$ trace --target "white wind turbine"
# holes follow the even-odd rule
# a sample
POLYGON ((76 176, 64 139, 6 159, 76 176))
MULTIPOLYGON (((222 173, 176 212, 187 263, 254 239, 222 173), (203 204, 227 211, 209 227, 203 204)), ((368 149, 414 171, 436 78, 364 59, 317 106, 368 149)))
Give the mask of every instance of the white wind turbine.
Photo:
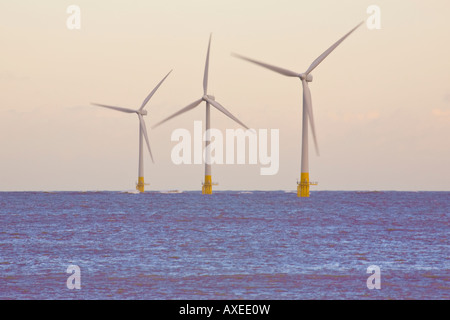
POLYGON ((172 71, 172 69, 158 84, 150 93, 143 102, 140 108, 136 110, 132 109, 125 108, 93 103, 91 104, 98 106, 111 109, 122 112, 127 113, 136 113, 138 117, 139 121, 139 154, 138 177, 138 182, 136 185, 136 189, 140 192, 144 192, 144 177, 143 154, 143 139, 144 137, 149 151, 152 162, 154 162, 151 150, 146 127, 145 122, 143 116, 147 115, 147 111, 143 109, 157 90, 172 71))
MULTIPOLYGON (((206 133, 205 150, 207 151, 207 148, 210 142, 210 137, 209 133, 210 125, 210 105, 211 105, 223 113, 227 116, 247 129, 250 129, 233 115, 219 103, 215 101, 215 97, 207 94, 208 81, 209 63, 210 48, 211 42, 211 35, 210 35, 206 59, 204 72, 203 85, 203 96, 199 99, 188 105, 172 115, 161 121, 151 128, 154 128, 169 120, 198 106, 202 101, 206 102, 206 133)), ((205 152, 205 180, 203 184, 202 191, 203 194, 212 194, 211 162, 210 156, 209 152, 205 152)))
POLYGON ((312 82, 313 78, 310 73, 338 46, 353 32, 365 22, 362 22, 351 30, 324 52, 315 60, 312 63, 304 73, 299 73, 271 65, 258 61, 233 53, 234 56, 240 58, 289 77, 297 77, 302 81, 303 93, 303 107, 302 130, 302 146, 301 173, 300 182, 297 187, 297 195, 300 197, 309 197, 309 186, 316 183, 311 183, 309 180, 308 134, 308 122, 310 123, 315 147, 317 155, 319 155, 319 151, 316 134, 313 115, 311 95, 308 82, 312 82))

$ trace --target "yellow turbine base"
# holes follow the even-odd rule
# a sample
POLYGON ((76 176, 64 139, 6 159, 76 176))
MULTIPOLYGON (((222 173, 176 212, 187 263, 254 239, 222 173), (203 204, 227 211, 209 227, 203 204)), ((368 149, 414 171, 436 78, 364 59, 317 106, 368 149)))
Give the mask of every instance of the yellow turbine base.
POLYGON ((297 192, 297 196, 300 197, 309 197, 309 190, 310 186, 309 177, 309 173, 301 173, 301 176, 300 183, 298 183, 297 192))
POLYGON ((212 182, 211 175, 205 175, 205 182, 203 183, 202 190, 202 194, 212 194, 212 182))
POLYGON ((137 183, 136 188, 139 192, 143 193, 144 191, 144 177, 139 177, 138 180, 138 185, 137 183))

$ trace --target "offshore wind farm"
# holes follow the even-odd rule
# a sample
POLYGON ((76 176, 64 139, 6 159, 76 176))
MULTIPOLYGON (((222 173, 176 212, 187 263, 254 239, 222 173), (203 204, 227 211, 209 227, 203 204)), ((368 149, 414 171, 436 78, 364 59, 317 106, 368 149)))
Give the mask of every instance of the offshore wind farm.
MULTIPOLYGON (((352 33, 364 23, 364 20, 342 37, 316 59, 312 63, 304 73, 299 73, 271 65, 233 53, 234 56, 253 63, 288 77, 297 77, 301 80, 303 89, 302 147, 301 168, 300 182, 297 183, 297 197, 310 197, 310 185, 317 185, 317 183, 309 181, 309 163, 308 132, 309 124, 311 127, 316 154, 319 155, 319 149, 317 139, 313 113, 311 93, 308 85, 313 79, 311 72, 332 52, 352 33)), ((202 194, 212 194, 211 155, 211 151, 208 147, 211 141, 210 131, 211 125, 210 107, 211 105, 248 130, 251 130, 217 101, 214 96, 208 94, 208 87, 209 65, 211 43, 212 33, 209 39, 203 78, 203 96, 175 113, 154 125, 152 128, 156 128, 167 121, 195 108, 203 102, 206 102, 205 154, 204 158, 205 166, 205 177, 202 186, 202 194)), ((143 109, 148 101, 168 75, 167 75, 149 95, 138 110, 134 110, 117 107, 95 104, 99 106, 108 108, 127 113, 136 113, 140 119, 139 160, 138 182, 136 188, 140 192, 144 192, 144 187, 142 141, 144 137, 153 161, 144 120, 142 116, 148 114, 143 109)))
MULTIPOLYGON (((449 300, 449 292, 450 148, 445 147, 450 131, 450 45, 441 39, 448 39, 450 2, 441 0, 430 3, 406 0, 373 2, 365 1, 206 1, 80 1, 76 4, 25 1, 1 2, 2 56, 0 70, 0 299, 27 300, 48 299, 98 299, 199 300, 235 300, 375 300, 384 299, 449 300)), ((272 301, 271 317, 282 318, 272 301)), ((187 310, 166 310, 162 311, 183 316, 187 310)))
MULTIPOLYGON (((239 62, 229 52, 236 52, 279 66, 297 66, 313 60, 325 48, 365 15, 368 6, 360 4, 349 8, 345 15, 327 20, 317 4, 292 4, 293 11, 271 6, 271 11, 244 11, 251 6, 252 0, 235 13, 236 26, 217 25, 227 14, 218 18, 213 11, 207 17, 209 25, 192 22, 193 33, 181 28, 189 21, 179 18, 173 26, 161 18, 166 16, 146 8, 139 12, 137 21, 146 21, 141 29, 129 24, 115 25, 113 17, 89 5, 81 16, 80 29, 68 29, 64 23, 60 27, 56 21, 61 10, 51 6, 31 6, 24 14, 45 9, 51 17, 57 37, 45 31, 38 14, 29 20, 37 29, 30 29, 11 18, 18 15, 13 5, 2 8, 9 13, 4 23, 18 30, 4 39, 9 45, 0 79, 3 86, 2 143, 5 147, 5 170, 0 182, 2 190, 122 190, 135 187, 136 147, 129 143, 136 140, 134 123, 119 112, 96 111, 88 103, 95 102, 116 105, 140 104, 139 97, 158 76, 174 69, 170 83, 161 87, 152 99, 152 117, 145 117, 148 129, 168 115, 170 111, 186 103, 202 82, 205 61, 201 58, 201 45, 212 30, 215 37, 208 93, 220 93, 220 102, 246 124, 257 129, 280 129, 280 172, 273 176, 260 176, 251 165, 219 165, 214 167, 214 177, 221 183, 215 190, 291 190, 300 179, 302 111, 298 104, 298 91, 294 81, 239 62), (14 42, 16 38, 30 39, 29 49, 14 42), (287 19, 273 25, 261 22, 283 16, 287 19), (306 13, 298 24, 291 18, 304 9, 306 13), (92 25, 94 17, 105 24, 92 25), (33 154, 33 161, 27 159, 27 153, 33 154), (144 12, 153 16, 148 22, 144 12), (17 157, 23 162, 18 170, 17 157), (12 51, 14 47, 20 54, 15 56, 12 51), (73 162, 80 171, 72 170, 73 162), (22 172, 19 179, 13 172, 22 172)), ((311 178, 321 183, 314 190, 447 190, 447 176, 442 174, 448 155, 445 149, 439 147, 440 135, 447 133, 448 101, 444 68, 433 67, 434 81, 421 88, 414 87, 418 81, 405 82, 403 77, 415 78, 417 73, 411 74, 411 65, 421 65, 420 55, 432 61, 441 61, 446 51, 421 52, 433 46, 434 37, 442 28, 431 28, 435 20, 422 29, 408 22, 421 20, 420 10, 432 17, 435 9, 422 9, 401 18, 406 21, 399 28, 388 5, 380 29, 368 29, 369 20, 340 45, 313 73, 318 82, 306 82, 313 92, 314 120, 322 152, 319 158, 310 152, 309 166, 311 178), (421 32, 433 34, 432 38, 408 42, 415 51, 413 55, 402 46, 390 43, 421 32), (413 98, 412 92, 435 99, 431 105, 419 103, 423 97, 413 98), (385 48, 391 46, 400 54, 389 60, 385 48), (387 71, 385 80, 376 68, 382 65, 387 71), (381 166, 386 170, 382 177, 373 169, 381 166), (415 137, 415 144, 407 144, 411 131, 415 137)), ((161 138, 152 142, 152 152, 157 152, 154 165, 150 158, 146 167, 147 190, 199 190, 198 166, 175 165, 170 159, 172 130, 179 128, 192 128, 193 121, 205 119, 203 107, 195 109, 166 123, 155 131, 161 138), (170 173, 176 173, 177 179, 166 179, 170 173)), ((212 123, 221 131, 234 125, 227 118, 218 116, 212 123)), ((339 11, 339 5, 329 2, 325 12, 339 11)), ((309 146, 314 149, 311 125, 309 146)), ((122 8, 119 3, 111 8, 122 8)), ((131 17, 124 13, 126 22, 131 17)))

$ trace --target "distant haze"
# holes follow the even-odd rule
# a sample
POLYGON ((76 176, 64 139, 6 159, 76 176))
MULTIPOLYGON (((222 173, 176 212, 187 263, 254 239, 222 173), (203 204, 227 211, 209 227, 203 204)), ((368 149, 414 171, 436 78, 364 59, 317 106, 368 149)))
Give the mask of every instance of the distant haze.
MULTIPOLYGON (((317 133, 321 154, 317 157, 310 139, 310 180, 320 182, 310 190, 450 190, 450 33, 450 1, 388 0, 301 1, 297 0, 195 1, 22 1, 0 1, 0 37, 2 45, 0 70, 0 191, 49 190, 133 190, 138 174, 138 117, 134 114, 126 114, 89 105, 93 102, 138 109, 146 96, 169 71, 174 70, 145 108, 149 114, 145 117, 155 164, 145 152, 145 181, 150 184, 145 190, 200 190, 204 174, 204 165, 174 165, 170 153, 176 142, 171 142, 171 132, 182 127, 192 132, 195 120, 204 121, 205 111, 204 104, 152 130, 154 124, 201 97, 204 66, 209 35, 212 34, 208 92, 244 123, 255 129, 279 129, 280 143, 279 172, 271 176, 260 175, 260 165, 212 165, 212 180, 220 184, 213 190, 294 190, 300 174, 302 92, 300 80, 282 76, 231 56, 232 52, 303 73, 314 59, 357 24, 368 18, 367 7, 374 4, 381 8, 381 30, 370 30, 364 25, 348 38, 312 73, 314 80, 310 85, 317 133), (74 4, 81 9, 80 31, 67 29, 67 7, 74 4)), ((212 127, 223 131, 240 126, 213 108, 211 112, 212 127)))

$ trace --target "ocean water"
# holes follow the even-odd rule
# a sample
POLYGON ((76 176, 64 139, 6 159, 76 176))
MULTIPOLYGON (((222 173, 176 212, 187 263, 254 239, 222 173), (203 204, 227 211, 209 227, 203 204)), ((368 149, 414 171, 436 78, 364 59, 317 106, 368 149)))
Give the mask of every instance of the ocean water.
POLYGON ((312 192, 310 198, 297 198, 293 192, 234 192, 230 191, 204 196, 199 192, 168 193, 152 192, 137 194, 114 192, 0 192, 0 299, 213 299, 269 299, 278 300, 329 299, 450 299, 449 248, 450 192, 312 192), (77 265, 80 269, 81 289, 68 289, 68 265, 77 265), (380 267, 380 289, 369 289, 367 268, 373 265, 380 267))

